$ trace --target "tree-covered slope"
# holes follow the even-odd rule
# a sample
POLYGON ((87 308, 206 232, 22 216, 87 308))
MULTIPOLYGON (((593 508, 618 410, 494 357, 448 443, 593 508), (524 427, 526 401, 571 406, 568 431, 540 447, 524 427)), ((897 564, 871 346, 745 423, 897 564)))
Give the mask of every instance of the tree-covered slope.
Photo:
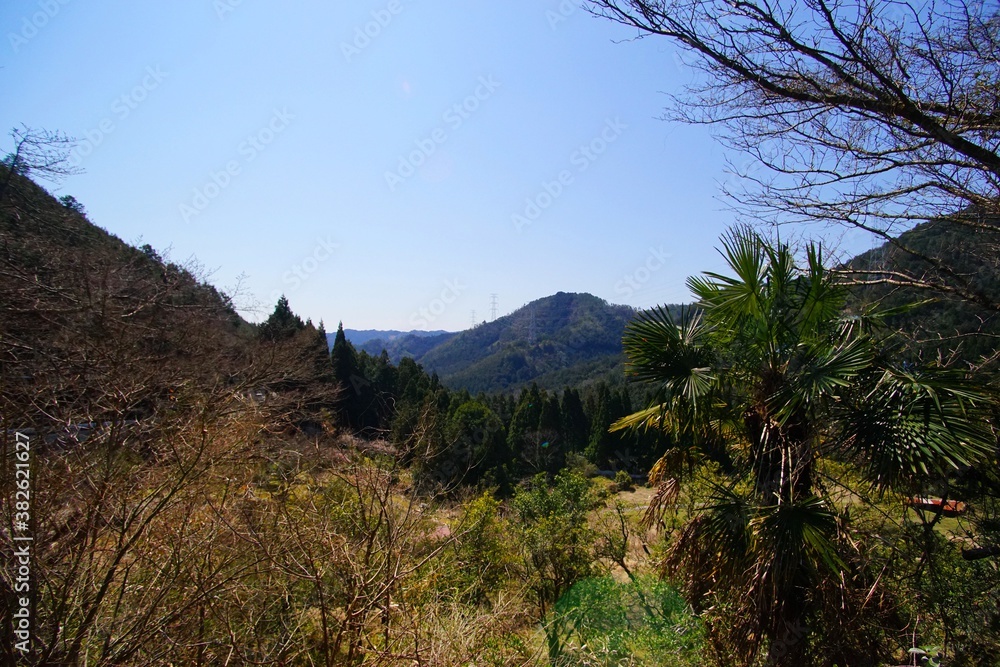
MULTIPOLYGON (((856 289, 852 306, 856 308, 877 303, 886 308, 895 308, 909 304, 922 304, 889 320, 890 325, 904 332, 911 339, 914 352, 925 356, 941 354, 966 363, 976 363, 994 353, 1000 333, 1000 312, 945 293, 879 283, 856 289)), ((963 281, 975 292, 982 294, 987 303, 1000 293, 1000 253, 969 252, 970 247, 984 246, 986 242, 976 230, 932 221, 917 226, 899 236, 899 245, 888 243, 857 256, 845 265, 848 270, 881 271, 889 281, 897 273, 916 277, 930 270, 925 257, 939 257, 957 281, 963 281)))
POLYGON ((419 338, 407 335, 384 345, 365 345, 364 350, 377 355, 384 347, 395 362, 402 357, 411 357, 451 387, 475 392, 505 391, 514 390, 533 382, 542 387, 556 388, 604 378, 620 381, 623 374, 621 339, 626 325, 636 313, 632 307, 610 304, 594 295, 562 292, 530 303, 508 315, 459 333, 419 338))

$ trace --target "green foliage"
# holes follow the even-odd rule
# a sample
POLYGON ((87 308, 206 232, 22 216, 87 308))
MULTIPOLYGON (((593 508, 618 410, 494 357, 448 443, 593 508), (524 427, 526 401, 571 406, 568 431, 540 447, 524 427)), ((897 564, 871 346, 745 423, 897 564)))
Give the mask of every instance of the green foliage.
POLYGON ((680 593, 662 580, 652 577, 643 577, 620 583, 610 576, 583 579, 575 584, 557 601, 551 615, 562 626, 562 656, 558 664, 578 664, 589 657, 592 661, 597 653, 614 658, 613 665, 625 660, 634 665, 692 666, 701 664, 703 628, 680 593))
POLYGON ((466 504, 461 522, 462 532, 456 547, 456 586, 462 599, 477 603, 486 603, 502 590, 509 585, 518 565, 518 555, 510 537, 514 529, 510 522, 501 515, 501 503, 489 493, 483 493, 466 504))
POLYGON ((460 405, 453 413, 449 422, 447 438, 449 443, 448 458, 455 473, 450 476, 452 481, 458 483, 475 484, 485 477, 493 484, 507 485, 505 466, 509 461, 510 456, 506 444, 506 429, 498 417, 484 404, 474 400, 468 400, 460 405))
POLYGON ((593 573, 595 567, 593 550, 594 534, 587 521, 587 514, 595 505, 589 481, 569 471, 557 474, 551 486, 544 473, 538 473, 525 487, 518 489, 510 503, 518 520, 518 538, 528 582, 536 598, 539 615, 543 618, 548 610, 570 586, 593 573))
POLYGON ((573 473, 584 478, 592 478, 598 476, 599 469, 585 457, 580 454, 572 453, 567 456, 567 464, 566 468, 573 473))
POLYGON ((631 374, 655 386, 654 405, 619 422, 619 427, 642 427, 669 432, 676 443, 654 467, 652 477, 662 485, 650 506, 650 516, 676 495, 677 481, 694 459, 688 452, 697 449, 725 465, 732 481, 715 487, 710 503, 696 509, 673 544, 668 568, 683 578, 694 603, 725 602, 718 631, 742 661, 752 662, 762 647, 775 664, 799 664, 805 657, 807 643, 800 638, 803 619, 824 619, 810 634, 817 648, 832 659, 851 662, 851 655, 881 651, 877 638, 865 647, 863 635, 841 624, 857 615, 843 613, 848 603, 865 604, 855 593, 873 585, 856 542, 845 539, 843 516, 816 477, 816 463, 825 456, 856 462, 866 482, 883 493, 892 488, 914 488, 928 478, 985 459, 997 446, 988 422, 992 399, 961 376, 927 367, 899 368, 864 320, 841 317, 845 293, 823 266, 821 249, 809 245, 801 268, 788 247, 770 245, 750 229, 738 228, 723 237, 723 254, 733 275, 710 273, 687 281, 698 300, 697 309, 682 311, 678 320, 664 308, 639 315, 624 338, 631 374), (840 604, 840 620, 831 626, 833 604, 840 604), (718 582, 711 592, 704 587, 705 580, 718 582))
MULTIPOLYGON (((356 431, 361 431, 379 426, 380 417, 380 399, 371 379, 364 374, 357 354, 352 344, 346 339, 342 323, 339 323, 330 355, 334 378, 341 388, 341 395, 337 405, 342 422, 356 431)), ((371 367, 370 372, 376 376, 381 369, 371 367)))
POLYGON ((305 324, 300 317, 293 312, 286 297, 282 295, 278 300, 274 310, 267 320, 259 326, 259 335, 262 340, 273 341, 287 340, 293 336, 299 331, 305 328, 305 324))
POLYGON ((529 389, 522 391, 511 419, 508 431, 508 448, 516 463, 517 470, 523 474, 534 474, 540 472, 554 473, 564 468, 566 454, 564 440, 561 432, 562 422, 557 398, 533 384, 529 389))
POLYGON ((59 198, 59 200, 62 205, 68 209, 82 216, 86 217, 86 209, 76 198, 71 195, 65 195, 59 198))
POLYGON ((618 491, 630 491, 634 489, 634 486, 631 475, 625 470, 618 470, 615 475, 614 482, 618 491))
MULTIPOLYGON (((892 570, 898 596, 904 603, 908 617, 915 621, 917 646, 937 645, 947 656, 944 664, 957 667, 984 667, 995 664, 1000 646, 1000 601, 995 594, 1000 582, 1000 576, 996 564, 987 560, 967 561, 961 558, 959 541, 950 539, 941 531, 922 523, 905 524, 893 530, 901 554, 884 553, 885 558, 899 558, 892 570)), ((909 642, 909 637, 901 637, 900 643, 909 642)))

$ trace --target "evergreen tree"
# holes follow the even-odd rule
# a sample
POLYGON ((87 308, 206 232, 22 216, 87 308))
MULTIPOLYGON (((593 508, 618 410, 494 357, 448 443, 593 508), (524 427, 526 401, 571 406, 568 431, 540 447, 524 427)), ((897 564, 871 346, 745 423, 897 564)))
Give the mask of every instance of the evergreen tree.
POLYGON ((504 426, 497 416, 485 405, 478 401, 469 399, 461 403, 450 418, 447 435, 449 451, 442 468, 450 472, 450 481, 474 484, 485 477, 488 484, 504 489, 508 486, 503 467, 509 461, 504 426))
POLYGON ((317 377, 327 382, 334 382, 335 378, 333 372, 327 339, 327 335, 323 321, 321 320, 319 326, 315 331, 312 346, 312 355, 314 359, 317 377))
POLYGON ((283 294, 278 300, 274 310, 266 321, 259 327, 259 335, 261 339, 271 341, 287 340, 305 328, 305 323, 291 309, 287 299, 283 294))
POLYGON ((592 462, 601 467, 607 466, 619 440, 617 434, 610 433, 609 429, 614 420, 612 410, 616 407, 620 411, 620 401, 613 399, 607 384, 602 382, 598 385, 596 394, 593 400, 593 406, 590 417, 591 430, 585 455, 592 462), (612 405, 617 402, 617 406, 612 405))
POLYGON ((388 355, 384 350, 378 357, 372 356, 362 350, 357 357, 360 374, 370 382, 368 389, 370 394, 365 401, 365 408, 362 419, 366 425, 383 432, 390 427, 396 400, 399 393, 398 384, 398 371, 391 363, 388 355))
POLYGON ((362 399, 365 388, 371 383, 361 374, 356 353, 352 344, 346 339, 341 322, 336 333, 333 347, 330 354, 334 377, 341 386, 343 392, 338 406, 342 420, 353 429, 361 429, 364 425, 361 418, 363 410, 362 399))
POLYGON ((537 428, 536 450, 534 456, 543 470, 554 474, 565 466, 565 450, 561 431, 562 419, 558 398, 554 395, 543 393, 541 398, 542 402, 542 407, 537 428))
POLYGON ((512 462, 518 472, 526 470, 533 473, 543 470, 533 455, 539 443, 537 429, 540 420, 542 403, 541 395, 537 385, 532 384, 530 388, 522 390, 508 428, 508 448, 511 452, 512 462))
POLYGON ((566 451, 579 452, 584 451, 588 443, 590 427, 578 390, 571 388, 566 388, 563 394, 561 406, 562 422, 562 432, 565 443, 566 451))

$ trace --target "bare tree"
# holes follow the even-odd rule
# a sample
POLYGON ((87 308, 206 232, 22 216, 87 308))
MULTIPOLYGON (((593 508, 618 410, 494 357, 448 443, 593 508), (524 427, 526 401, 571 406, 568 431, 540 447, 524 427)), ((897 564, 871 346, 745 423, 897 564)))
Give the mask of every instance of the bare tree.
POLYGON ((993 265, 1000 245, 1000 91, 1000 10, 996 3, 958 0, 903 2, 876 0, 587 0, 591 12, 638 30, 637 38, 655 35, 670 38, 691 55, 698 74, 683 96, 673 96, 667 118, 721 126, 723 143, 750 158, 738 171, 742 177, 727 193, 737 210, 771 224, 817 222, 864 230, 913 257, 919 270, 905 271, 893 266, 871 267, 850 274, 857 281, 909 286, 949 294, 990 310, 1000 310, 1000 295, 983 290, 972 276, 961 272, 939 252, 916 248, 898 234, 925 220, 972 236, 967 249, 993 265))
POLYGON ((12 185, 17 183, 14 175, 27 176, 57 183, 66 177, 80 173, 81 169, 72 162, 71 153, 76 141, 61 132, 31 128, 26 125, 11 130, 10 135, 13 140, 13 148, 3 159, 3 164, 7 168, 0 178, 0 203, 2 203, 12 185))

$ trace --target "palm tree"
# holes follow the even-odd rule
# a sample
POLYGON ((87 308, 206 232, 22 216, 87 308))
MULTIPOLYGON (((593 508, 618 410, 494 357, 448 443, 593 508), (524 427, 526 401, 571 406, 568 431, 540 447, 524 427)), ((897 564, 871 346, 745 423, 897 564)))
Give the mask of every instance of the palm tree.
POLYGON ((687 280, 698 301, 675 319, 665 307, 642 313, 627 329, 624 341, 629 374, 656 387, 654 404, 617 422, 614 428, 653 428, 670 432, 674 444, 651 470, 650 480, 659 486, 645 518, 652 525, 676 496, 681 475, 696 459, 708 457, 722 464, 724 483, 714 482, 709 501, 695 508, 672 543, 667 561, 675 574, 687 579, 687 592, 697 609, 712 601, 733 662, 751 663, 766 646, 768 665, 807 665, 807 646, 818 647, 818 633, 805 630, 822 624, 833 662, 860 664, 875 659, 874 644, 844 622, 855 602, 860 615, 871 598, 851 596, 851 585, 871 585, 847 536, 844 513, 817 477, 817 464, 826 457, 856 465, 859 476, 881 493, 986 458, 997 444, 985 417, 991 401, 963 377, 951 373, 894 365, 885 350, 888 337, 875 335, 878 315, 845 316, 845 292, 824 268, 821 249, 811 244, 800 268, 788 246, 773 247, 749 228, 737 228, 723 237, 723 255, 734 276, 709 273, 687 280))

